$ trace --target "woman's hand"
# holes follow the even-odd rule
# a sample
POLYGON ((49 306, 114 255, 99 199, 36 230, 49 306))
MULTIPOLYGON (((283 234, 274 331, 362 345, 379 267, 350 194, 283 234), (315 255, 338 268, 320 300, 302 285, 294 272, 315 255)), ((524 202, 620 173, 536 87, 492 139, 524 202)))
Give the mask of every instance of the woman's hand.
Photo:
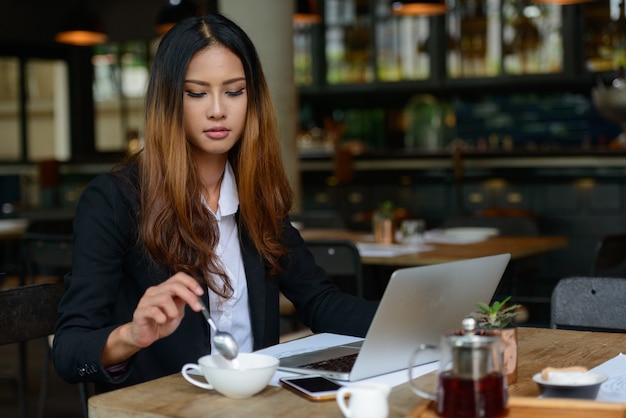
POLYGON ((201 307, 197 297, 205 293, 198 282, 190 276, 184 273, 177 273, 161 284, 148 288, 139 302, 134 312, 132 321, 117 328, 110 334, 102 354, 102 363, 107 367, 123 362, 141 349, 149 346, 157 340, 170 335, 177 329, 184 315, 185 306, 189 305, 194 311, 200 311, 201 307))
POLYGON ((178 273, 160 285, 148 288, 139 303, 134 313, 130 333, 133 344, 141 348, 149 346, 155 341, 171 334, 179 325, 184 315, 184 309, 187 304, 197 311, 201 309, 197 297, 203 294, 203 290, 196 280, 184 273, 178 273))

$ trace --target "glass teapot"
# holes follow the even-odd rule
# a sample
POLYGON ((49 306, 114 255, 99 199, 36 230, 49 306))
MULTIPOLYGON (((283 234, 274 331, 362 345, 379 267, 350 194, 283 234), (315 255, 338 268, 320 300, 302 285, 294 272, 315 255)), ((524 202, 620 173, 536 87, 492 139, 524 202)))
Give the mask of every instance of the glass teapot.
POLYGON ((499 336, 481 332, 476 329, 476 320, 472 318, 465 318, 462 323, 462 331, 441 336, 440 346, 422 345, 412 354, 408 369, 411 388, 418 396, 435 401, 438 414, 444 417, 467 418, 478 418, 497 417, 504 414, 507 400, 507 385, 503 367, 503 346, 499 336), (421 353, 428 350, 440 351, 440 356, 436 395, 420 388, 412 373, 413 366, 421 353))

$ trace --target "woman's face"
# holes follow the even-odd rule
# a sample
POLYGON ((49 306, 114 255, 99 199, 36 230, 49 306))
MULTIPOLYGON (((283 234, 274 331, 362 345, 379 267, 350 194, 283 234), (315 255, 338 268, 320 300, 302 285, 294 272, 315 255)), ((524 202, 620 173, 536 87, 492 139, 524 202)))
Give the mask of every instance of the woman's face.
POLYGON ((215 45, 197 53, 191 60, 185 74, 184 114, 183 119, 185 132, 187 139, 196 149, 200 154, 217 155, 227 153, 239 139, 244 128, 247 110, 247 96, 245 75, 241 61, 236 55, 226 48, 220 45, 215 45))

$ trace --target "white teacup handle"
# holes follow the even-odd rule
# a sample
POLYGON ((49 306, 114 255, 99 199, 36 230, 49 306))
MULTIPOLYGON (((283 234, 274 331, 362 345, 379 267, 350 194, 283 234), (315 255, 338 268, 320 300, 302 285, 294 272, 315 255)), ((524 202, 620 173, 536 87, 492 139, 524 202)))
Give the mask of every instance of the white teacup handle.
POLYGON ((343 386, 339 389, 336 396, 336 401, 341 411, 345 417, 350 418, 351 416, 351 412, 346 401, 347 396, 351 393, 350 387, 343 386))
POLYGON ((202 375, 202 372, 198 364, 190 363, 186 363, 182 368, 181 372, 184 378, 189 382, 201 388, 213 390, 214 388, 210 383, 206 382, 201 382, 187 373, 192 370, 196 371, 202 375))

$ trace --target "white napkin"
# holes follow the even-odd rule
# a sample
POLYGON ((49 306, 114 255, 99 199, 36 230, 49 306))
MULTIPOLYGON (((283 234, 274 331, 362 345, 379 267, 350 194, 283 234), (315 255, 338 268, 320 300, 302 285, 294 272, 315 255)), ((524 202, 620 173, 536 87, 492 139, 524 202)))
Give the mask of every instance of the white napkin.
POLYGON ((626 355, 620 353, 615 357, 607 361, 592 369, 593 371, 607 375, 610 378, 604 383, 603 383, 596 398, 597 401, 614 402, 626 403, 626 355))

